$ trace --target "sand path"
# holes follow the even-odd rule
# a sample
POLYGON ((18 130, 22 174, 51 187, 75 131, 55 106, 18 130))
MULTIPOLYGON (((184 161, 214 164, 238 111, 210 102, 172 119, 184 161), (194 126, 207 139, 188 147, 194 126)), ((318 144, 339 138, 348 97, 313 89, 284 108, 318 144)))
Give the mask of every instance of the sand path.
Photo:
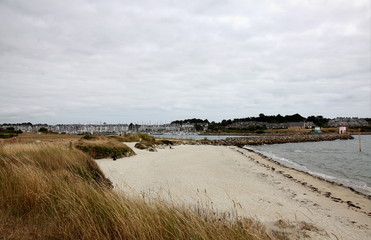
POLYGON ((346 188, 331 184, 308 175, 273 163, 255 153, 235 147, 197 145, 197 146, 184 145, 176 146, 172 149, 160 149, 156 152, 135 149, 132 144, 127 144, 136 150, 137 156, 117 160, 105 159, 97 161, 106 176, 112 180, 116 190, 136 195, 140 194, 149 198, 161 198, 182 205, 200 205, 221 212, 227 211, 233 217, 237 215, 259 219, 270 229, 291 234, 292 239, 301 239, 305 238, 318 239, 371 239, 371 201, 364 196, 355 193, 346 188))

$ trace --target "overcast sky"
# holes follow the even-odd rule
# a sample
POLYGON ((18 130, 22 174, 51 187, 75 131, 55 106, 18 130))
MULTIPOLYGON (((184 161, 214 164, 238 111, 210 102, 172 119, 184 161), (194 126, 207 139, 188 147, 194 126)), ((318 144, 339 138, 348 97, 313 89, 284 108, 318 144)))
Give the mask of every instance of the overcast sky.
POLYGON ((167 123, 175 119, 199 118, 217 121, 258 115, 262 113, 269 115, 298 113, 305 117, 310 115, 364 117, 371 117, 370 32, 370 0, 227 0, 190 0, 184 1, 164 0, 133 1, 117 0, 0 0, 0 122, 65 123, 167 123))

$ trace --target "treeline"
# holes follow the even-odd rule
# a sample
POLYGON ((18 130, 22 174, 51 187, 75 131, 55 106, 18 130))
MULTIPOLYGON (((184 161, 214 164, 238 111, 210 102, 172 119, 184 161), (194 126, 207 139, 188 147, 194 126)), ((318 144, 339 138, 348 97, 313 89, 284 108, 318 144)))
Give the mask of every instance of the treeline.
POLYGON ((310 116, 306 118, 297 113, 292 115, 287 115, 283 116, 279 114, 277 115, 265 115, 261 113, 258 117, 252 117, 242 118, 231 120, 224 120, 220 123, 223 125, 228 125, 233 123, 242 122, 258 122, 275 123, 279 123, 298 122, 309 121, 313 122, 317 125, 322 125, 327 124, 330 119, 326 118, 322 116, 310 116))
POLYGON ((278 115, 274 115, 268 116, 261 113, 260 115, 259 113, 259 117, 252 117, 237 119, 235 119, 231 122, 249 122, 253 121, 258 122, 277 123, 297 122, 300 122, 305 120, 305 118, 301 116, 302 115, 295 113, 297 114, 283 116, 279 114, 278 115))
MULTIPOLYGON (((294 122, 313 122, 316 126, 323 127, 327 125, 330 119, 326 118, 322 116, 310 116, 306 118, 297 113, 292 115, 287 115, 283 116, 279 114, 277 115, 265 115, 261 113, 258 117, 252 117, 242 118, 223 120, 219 123, 212 121, 208 126, 208 131, 225 131, 226 127, 236 123, 247 122, 260 122, 276 124, 294 122)), ((266 125, 252 125, 244 129, 247 131, 262 131, 267 129, 266 125)), ((237 130, 240 131, 242 130, 237 130)))
MULTIPOLYGON (((25 122, 23 123, 4 123, 1 125, 6 126, 32 126, 34 125, 30 122, 25 122)), ((43 125, 47 126, 47 124, 35 124, 38 125, 43 125)))
POLYGON ((220 122, 213 122, 215 121, 209 122, 206 118, 205 120, 194 118, 193 119, 177 120, 170 123, 173 124, 181 124, 179 125, 188 124, 198 124, 196 125, 208 124, 212 126, 211 128, 216 127, 225 127, 232 124, 240 122, 256 122, 277 123, 300 122, 306 121, 309 122, 313 122, 317 126, 323 127, 328 123, 330 119, 322 116, 310 116, 306 118, 297 113, 292 115, 287 115, 283 116, 279 114, 277 115, 265 115, 262 113, 257 117, 252 117, 223 120, 220 122))
POLYGON ((193 118, 193 119, 177 120, 171 122, 171 124, 177 124, 181 125, 188 124, 209 124, 209 121, 207 119, 203 120, 201 119, 193 118))
POLYGON ((222 121, 222 125, 227 124, 227 125, 238 122, 253 122, 251 121, 257 122, 278 123, 300 122, 306 121, 308 122, 312 122, 317 126, 321 126, 319 127, 326 125, 330 119, 329 118, 325 118, 322 116, 310 116, 306 118, 297 113, 292 115, 287 115, 283 116, 279 114, 277 115, 265 115, 261 113, 258 117, 251 117, 238 119, 230 120, 224 120, 222 121))

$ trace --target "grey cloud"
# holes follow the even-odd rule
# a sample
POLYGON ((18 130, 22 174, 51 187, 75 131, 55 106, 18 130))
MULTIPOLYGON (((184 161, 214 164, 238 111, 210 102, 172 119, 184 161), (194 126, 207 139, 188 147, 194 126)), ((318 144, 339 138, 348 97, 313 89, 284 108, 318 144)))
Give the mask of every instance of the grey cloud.
POLYGON ((168 121, 185 116, 221 119, 254 115, 263 112, 269 114, 290 114, 298 112, 304 115, 321 114, 327 116, 371 116, 365 109, 370 108, 370 11, 369 1, 282 1, 278 4, 271 1, 185 1, 181 2, 165 1, 31 1, 0 1, 0 20, 4 23, 0 27, 0 107, 7 110, 0 113, 0 121, 57 120, 73 122, 73 119, 60 116, 73 112, 77 122, 97 118, 104 113, 108 121, 116 122, 117 112, 121 112, 125 119, 144 121, 149 115, 155 120, 168 121), (344 88, 356 90, 344 94, 344 88), (134 118, 127 117, 130 112, 134 118))

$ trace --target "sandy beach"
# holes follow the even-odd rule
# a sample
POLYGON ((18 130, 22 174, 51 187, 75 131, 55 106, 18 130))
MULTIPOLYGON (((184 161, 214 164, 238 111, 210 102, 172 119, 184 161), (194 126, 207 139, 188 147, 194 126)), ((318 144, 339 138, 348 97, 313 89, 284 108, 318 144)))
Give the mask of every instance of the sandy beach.
POLYGON ((290 239, 344 239, 365 240, 371 238, 371 200, 365 196, 354 192, 347 188, 318 179, 302 172, 287 168, 271 161, 260 155, 241 148, 228 146, 184 145, 176 146, 172 149, 158 149, 158 153, 135 149, 133 144, 128 144, 138 154, 132 157, 115 160, 109 159, 96 160, 106 176, 113 182, 116 191, 124 191, 128 194, 139 195, 149 199, 154 198, 159 198, 176 204, 188 206, 203 206, 218 212, 226 212, 233 217, 240 216, 254 218, 262 222, 268 229, 290 234, 290 239))

